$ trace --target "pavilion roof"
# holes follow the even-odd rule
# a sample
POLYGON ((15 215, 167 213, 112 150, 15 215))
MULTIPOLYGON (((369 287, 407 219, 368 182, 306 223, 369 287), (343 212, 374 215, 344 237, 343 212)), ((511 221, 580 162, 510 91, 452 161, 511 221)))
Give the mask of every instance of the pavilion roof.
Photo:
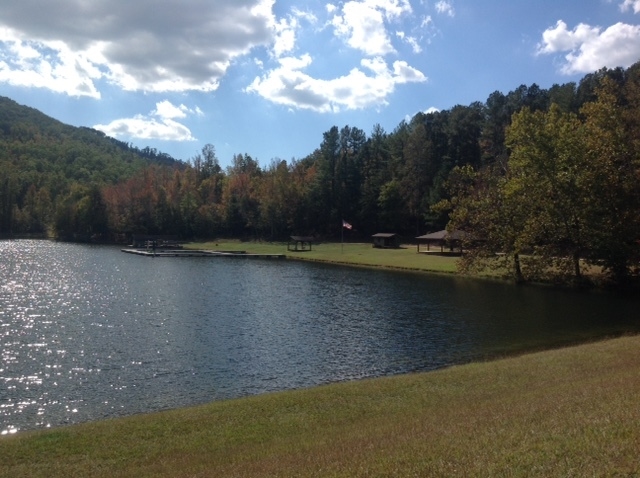
POLYGON ((416 237, 416 239, 429 241, 430 240, 434 241, 451 240, 461 240, 465 239, 468 235, 464 231, 456 230, 450 232, 446 230, 439 231, 416 237))

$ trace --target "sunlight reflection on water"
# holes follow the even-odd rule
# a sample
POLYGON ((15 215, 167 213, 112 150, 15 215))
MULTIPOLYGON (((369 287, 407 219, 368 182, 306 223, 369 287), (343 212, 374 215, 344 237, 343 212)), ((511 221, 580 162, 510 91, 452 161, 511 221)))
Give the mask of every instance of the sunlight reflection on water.
POLYGON ((208 401, 359 378, 432 369, 485 356, 634 330, 637 302, 592 295, 580 295, 444 278, 279 261, 190 258, 151 259, 123 254, 117 248, 23 240, 0 242, 0 434, 197 404, 208 401))

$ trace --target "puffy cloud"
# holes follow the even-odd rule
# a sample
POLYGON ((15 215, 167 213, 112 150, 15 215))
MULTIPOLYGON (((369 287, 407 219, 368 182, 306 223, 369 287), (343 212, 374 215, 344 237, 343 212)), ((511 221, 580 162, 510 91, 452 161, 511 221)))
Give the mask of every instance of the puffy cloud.
MULTIPOLYGON (((337 36, 345 40, 350 47, 361 51, 370 56, 384 55, 395 52, 386 28, 385 21, 390 21, 398 18, 403 15, 412 13, 411 4, 406 0, 364 0, 360 1, 349 1, 344 4, 339 13, 332 17, 331 24, 335 30, 337 36)), ((332 5, 327 9, 331 13, 339 12, 336 6, 332 5)))
POLYGON ((96 87, 96 80, 105 79, 127 90, 161 91, 215 90, 234 59, 247 53, 256 46, 270 44, 273 39, 275 21, 271 10, 275 0, 177 0, 164 0, 160 9, 156 0, 94 0, 87 2, 64 0, 45 2, 38 0, 22 0, 18 2, 0 2, 0 80, 18 85, 43 87, 72 95, 100 97, 96 87))
MULTIPOLYGON (((398 55, 392 43, 390 24, 404 28, 413 11, 409 0, 350 0, 326 4, 324 11, 293 5, 279 19, 274 15, 275 0, 164 0, 160 3, 155 0, 59 0, 55 2, 22 0, 18 2, 0 2, 0 81, 19 86, 40 87, 74 96, 101 97, 100 90, 108 83, 123 90, 153 93, 198 91, 213 92, 234 63, 240 66, 239 58, 255 52, 255 57, 243 64, 252 64, 265 71, 264 76, 257 78, 245 90, 281 104, 320 111, 362 108, 384 104, 397 85, 427 80, 423 73, 401 60, 389 65, 380 58, 391 53, 398 55), (311 55, 298 49, 298 39, 313 48, 311 35, 328 36, 333 34, 363 57, 327 79, 312 78, 305 70, 311 63, 311 55)), ((152 113, 117 120, 100 128, 114 135, 141 138, 166 138, 191 139, 191 132, 178 121, 195 112, 161 101, 152 113)), ((393 40, 408 44, 414 53, 420 53, 422 39, 417 27, 394 35, 393 40)))
POLYGON ((65 44, 53 41, 49 42, 31 42, 23 41, 12 31, 4 28, 0 33, 0 81, 16 86, 37 87, 47 88, 56 92, 69 94, 71 96, 86 96, 99 98, 100 94, 92 81, 101 77, 102 73, 92 60, 93 54, 90 50, 81 54, 74 54, 65 44), (54 50, 56 55, 46 54, 54 50))
MULTIPOLYGON (((257 78, 246 88, 244 92, 257 94, 269 101, 296 109, 305 109, 323 113, 361 109, 386 105, 388 96, 394 92, 397 85, 426 81, 425 75, 404 61, 396 61, 390 66, 381 58, 386 54, 397 53, 391 42, 387 24, 413 12, 408 0, 351 0, 338 5, 329 3, 325 7, 329 20, 326 25, 332 28, 335 35, 353 49, 363 53, 365 57, 345 74, 327 79, 313 77, 305 71, 313 63, 312 56, 308 53, 293 54, 296 48, 293 40, 285 42, 285 37, 276 41, 276 48, 280 41, 283 47, 273 49, 277 65, 257 78)), ((297 27, 296 19, 303 19, 311 23, 316 23, 317 17, 293 9, 293 15, 278 25, 279 35, 297 27)), ((417 39, 397 31, 395 37, 410 45, 417 54, 421 49, 417 39)))
POLYGON ((313 63, 309 54, 298 58, 284 58, 280 60, 280 66, 262 77, 257 77, 245 91, 257 94, 271 101, 282 105, 324 113, 368 108, 388 104, 386 99, 395 89, 396 85, 413 82, 423 82, 427 80, 423 73, 409 66, 405 61, 395 61, 391 70, 381 57, 361 59, 361 68, 353 68, 347 75, 327 80, 314 78, 301 71, 313 63))
POLYGON ((621 10, 624 11, 633 10, 634 13, 640 13, 640 0, 624 0, 624 1, 620 6, 621 10))
POLYGON ((404 118, 405 122, 410 123, 411 121, 415 116, 415 115, 420 113, 427 114, 432 114, 437 113, 441 111, 439 108, 431 106, 432 107, 429 107, 425 110, 418 112, 419 113, 407 114, 404 118))
POLYGON ((394 79, 397 84, 405 83, 420 82, 426 81, 426 78, 423 73, 416 69, 410 66, 404 61, 395 61, 393 64, 394 79))
POLYGON ((273 48, 273 52, 276 57, 279 57, 294 50, 295 44, 296 29, 298 25, 296 18, 289 19, 291 20, 283 19, 276 25, 276 34, 273 48))
POLYGON ((369 55, 373 55, 386 54, 395 51, 390 41, 385 28, 382 13, 361 3, 353 2, 348 2, 343 8, 343 15, 334 17, 332 23, 335 29, 337 35, 345 39, 348 45, 353 48, 358 49, 369 55))
POLYGON ((574 30, 569 30, 565 22, 559 20, 555 27, 547 29, 543 34, 542 42, 538 46, 538 54, 550 54, 562 52, 568 52, 565 56, 565 61, 560 71, 565 74, 588 73, 604 67, 628 67, 640 58, 640 26, 617 23, 604 30, 584 24, 579 24, 574 30))
POLYGON ((164 100, 156 104, 156 109, 151 113, 154 115, 164 119, 185 118, 189 115, 194 114, 201 116, 203 115, 202 111, 197 107, 195 109, 191 109, 186 106, 182 104, 178 106, 173 105, 170 101, 164 100))
POLYGON ((184 105, 176 106, 165 100, 156 104, 156 108, 148 115, 137 115, 132 118, 117 119, 105 125, 100 124, 94 125, 95 129, 100 130, 113 137, 143 139, 150 139, 170 141, 196 141, 189 129, 184 125, 176 121, 176 119, 183 119, 192 114, 202 115, 200 108, 190 109, 184 105))

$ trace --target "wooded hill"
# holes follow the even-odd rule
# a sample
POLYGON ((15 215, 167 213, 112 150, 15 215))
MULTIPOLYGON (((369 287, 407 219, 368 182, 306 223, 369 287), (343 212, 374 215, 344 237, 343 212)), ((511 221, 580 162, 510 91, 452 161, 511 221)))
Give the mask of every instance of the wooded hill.
POLYGON ((139 150, 91 129, 69 127, 5 98, 0 103, 0 233, 48 232, 59 237, 106 238, 134 233, 169 234, 185 238, 240 237, 282 239, 292 235, 339 236, 343 218, 355 226, 348 234, 364 237, 376 232, 395 232, 411 238, 449 225, 468 231, 474 240, 466 245, 479 254, 468 256, 470 265, 484 264, 483 259, 504 251, 518 279, 536 278, 533 265, 522 271, 521 256, 571 256, 570 267, 560 264, 558 269, 576 276, 582 260, 601 261, 605 255, 618 258, 604 266, 617 277, 632 274, 638 257, 639 173, 640 63, 628 68, 604 69, 586 76, 578 83, 557 84, 548 89, 523 85, 506 94, 496 91, 484 101, 427 114, 421 113, 387 133, 376 124, 369 135, 356 127, 334 127, 323 133, 319 147, 305 157, 289 161, 273 159, 264 167, 246 153, 234 155, 228 168, 221 168, 213 145, 207 145, 185 165, 151 149, 139 150), (563 211, 550 206, 569 205, 563 211), (613 241, 625 246, 611 248, 613 241))
MULTIPOLYGON (((0 235, 30 233, 64 233, 72 231, 57 226, 63 226, 64 219, 74 209, 77 215, 91 216, 89 212, 82 209, 90 205, 88 199, 98 199, 104 186, 125 180, 145 167, 156 164, 177 168, 181 163, 168 155, 148 148, 141 150, 90 128, 79 128, 67 125, 47 116, 35 109, 23 106, 6 97, 0 97, 0 235)), ((100 232, 107 232, 106 227, 98 227, 100 232)), ((78 232, 86 232, 79 223, 78 232)))

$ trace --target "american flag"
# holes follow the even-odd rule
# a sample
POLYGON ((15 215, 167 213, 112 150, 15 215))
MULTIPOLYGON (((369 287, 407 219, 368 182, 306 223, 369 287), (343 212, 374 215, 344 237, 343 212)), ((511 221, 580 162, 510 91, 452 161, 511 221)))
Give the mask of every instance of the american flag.
POLYGON ((343 220, 342 224, 344 229, 345 228, 349 230, 353 229, 352 228, 352 225, 344 220, 343 220))

